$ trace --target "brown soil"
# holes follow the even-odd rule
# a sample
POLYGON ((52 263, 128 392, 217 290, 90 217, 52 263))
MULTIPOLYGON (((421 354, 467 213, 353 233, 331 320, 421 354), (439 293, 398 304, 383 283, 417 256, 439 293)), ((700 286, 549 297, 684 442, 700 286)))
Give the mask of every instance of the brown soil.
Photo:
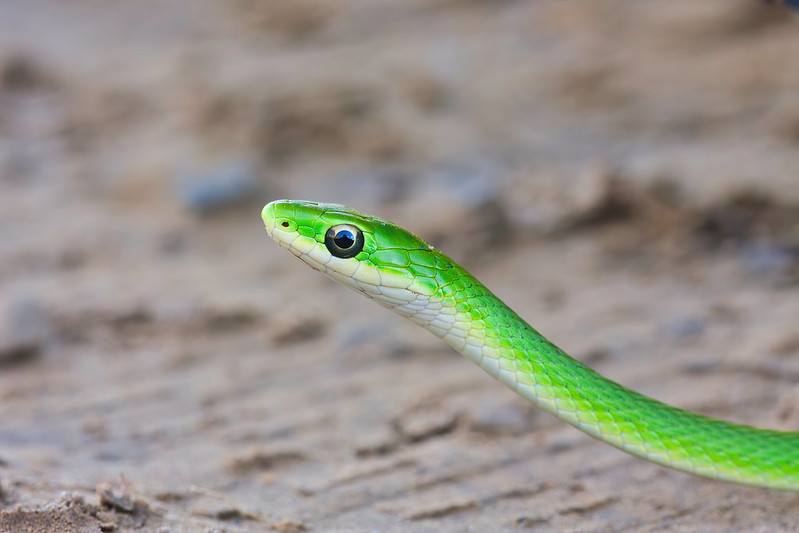
POLYGON ((545 335, 604 374, 650 396, 713 416, 788 431, 799 431, 799 73, 797 17, 779 5, 743 0, 648 2, 411 0, 407 1, 147 0, 132 2, 29 0, 0 5, 0 531, 228 531, 797 531, 799 495, 712 482, 648 464, 587 437, 525 403, 425 332, 309 270, 268 241, 258 216, 266 200, 289 197, 346 203, 408 227, 463 263, 545 335))

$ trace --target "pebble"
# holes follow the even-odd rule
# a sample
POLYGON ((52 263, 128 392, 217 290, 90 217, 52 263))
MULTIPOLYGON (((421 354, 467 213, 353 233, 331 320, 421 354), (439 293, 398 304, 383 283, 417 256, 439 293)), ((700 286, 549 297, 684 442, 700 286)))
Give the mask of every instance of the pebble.
POLYGON ((665 325, 665 332, 669 337, 681 340, 697 337, 704 333, 706 326, 706 320, 696 317, 679 317, 669 320, 665 325))
POLYGON ((6 305, 3 313, 4 323, 0 324, 0 364, 18 364, 34 359, 44 350, 50 336, 51 326, 49 317, 42 302, 30 295, 19 295, 12 298, 6 305))
POLYGON ((759 242, 753 244, 744 246, 740 253, 743 263, 747 270, 756 275, 763 276, 781 278, 788 276, 793 265, 799 258, 799 250, 793 251, 789 247, 769 242, 759 242))
POLYGON ((227 207, 244 202, 256 192, 257 185, 255 164, 245 159, 235 158, 226 161, 216 166, 199 171, 190 172, 177 178, 175 188, 179 202, 185 209, 200 215, 207 215, 227 207))

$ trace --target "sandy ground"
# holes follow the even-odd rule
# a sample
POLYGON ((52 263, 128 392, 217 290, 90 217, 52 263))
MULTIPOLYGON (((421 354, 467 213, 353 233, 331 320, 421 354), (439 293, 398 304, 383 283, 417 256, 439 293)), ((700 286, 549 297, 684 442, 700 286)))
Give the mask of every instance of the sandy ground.
POLYGON ((264 202, 281 196, 346 203, 404 225, 458 259, 555 343, 614 379, 670 403, 722 418, 789 431, 799 431, 799 116, 799 20, 782 7, 740 0, 650 2, 409 0, 179 1, 25 0, 0 4, 0 531, 304 532, 308 531, 796 531, 799 527, 799 496, 702 480, 646 463, 599 443, 526 404, 425 332, 307 269, 268 240, 258 215, 264 202))

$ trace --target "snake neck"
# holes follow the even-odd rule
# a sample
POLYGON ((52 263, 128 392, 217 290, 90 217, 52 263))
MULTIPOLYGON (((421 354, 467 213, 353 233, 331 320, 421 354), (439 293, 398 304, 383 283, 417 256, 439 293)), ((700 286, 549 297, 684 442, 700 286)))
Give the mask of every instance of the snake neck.
POLYGON ((760 429, 710 418, 668 405, 619 385, 571 357, 540 334, 474 278, 465 274, 430 296, 418 294, 405 302, 381 303, 426 328, 509 388, 553 415, 592 436, 627 452, 653 462, 698 475, 744 484, 799 491, 799 434, 760 429))

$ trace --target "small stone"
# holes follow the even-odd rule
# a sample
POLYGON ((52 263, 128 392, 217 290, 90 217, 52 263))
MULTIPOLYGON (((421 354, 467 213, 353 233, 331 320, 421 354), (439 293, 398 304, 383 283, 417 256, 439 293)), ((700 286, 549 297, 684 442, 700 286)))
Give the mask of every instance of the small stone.
POLYGON ((36 358, 44 349, 49 338, 51 328, 50 319, 42 303, 36 298, 29 296, 19 296, 14 298, 5 306, 4 313, 5 323, 0 325, 0 364, 15 365, 27 362, 36 358))
POLYGON ((231 206, 240 204, 251 198, 256 191, 255 167, 251 162, 240 159, 231 159, 215 167, 186 174, 176 179, 176 192, 180 203, 188 210, 201 215, 207 215, 231 206))
POLYGON ((704 319, 693 317, 681 317, 668 321, 665 325, 665 331, 667 335, 673 338, 684 340, 685 339, 699 337, 705 330, 706 324, 704 319))
POLYGON ((419 442, 429 438, 446 434, 454 431, 457 426, 459 419, 458 413, 447 411, 433 411, 431 412, 413 413, 402 417, 397 423, 397 427, 403 436, 411 442, 419 442))
POLYGON ((115 491, 109 483, 104 482, 98 485, 95 490, 100 497, 100 501, 101 505, 108 507, 127 513, 132 513, 135 509, 135 502, 131 495, 125 490, 119 491, 115 491))

